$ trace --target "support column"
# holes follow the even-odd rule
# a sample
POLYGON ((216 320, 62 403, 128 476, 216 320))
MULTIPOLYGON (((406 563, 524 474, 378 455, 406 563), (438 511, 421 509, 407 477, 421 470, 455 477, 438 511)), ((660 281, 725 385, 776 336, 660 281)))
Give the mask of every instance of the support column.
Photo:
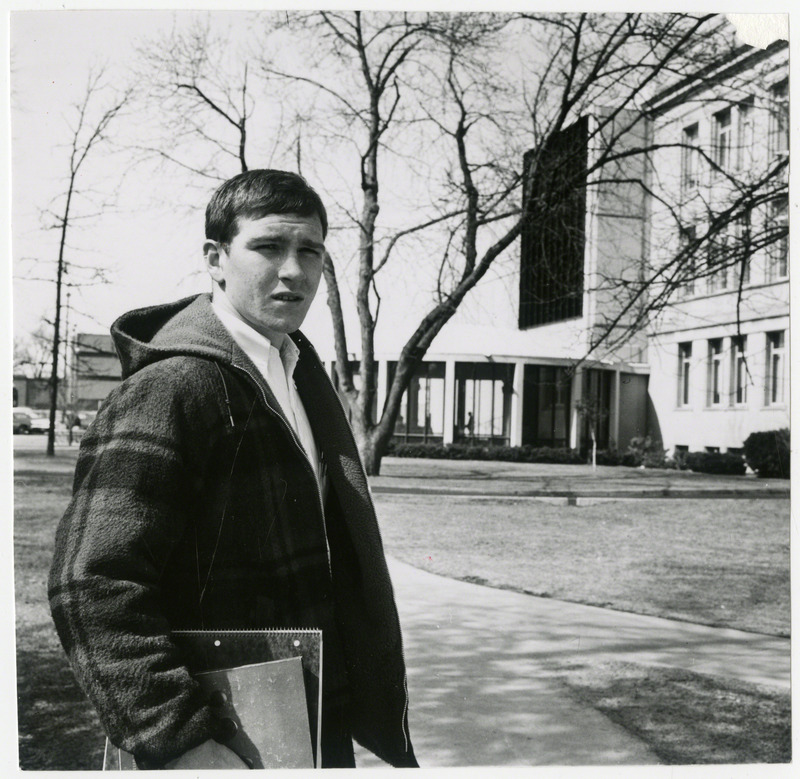
POLYGON ((583 389, 584 371, 580 370, 572 377, 571 387, 570 410, 570 431, 569 446, 573 449, 578 449, 581 443, 579 431, 581 419, 576 410, 576 403, 582 399, 583 389))
POLYGON ((616 365, 614 374, 613 397, 611 403, 610 415, 611 414, 609 434, 613 440, 615 448, 619 446, 620 401, 621 379, 621 367, 616 365))
POLYGON ((511 403, 510 428, 510 446, 522 446, 522 428, 524 375, 525 365, 523 361, 516 361, 515 365, 511 403))
POLYGON ((444 412, 443 444, 451 444, 454 440, 455 395, 456 388, 455 373, 455 360, 447 360, 445 364, 444 412))

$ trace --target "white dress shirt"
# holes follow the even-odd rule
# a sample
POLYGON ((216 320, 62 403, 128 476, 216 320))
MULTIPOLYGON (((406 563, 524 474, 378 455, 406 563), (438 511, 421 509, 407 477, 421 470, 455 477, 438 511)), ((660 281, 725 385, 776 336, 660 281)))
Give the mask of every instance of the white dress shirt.
POLYGON ((307 415, 292 376, 299 356, 299 350, 290 337, 285 336, 279 348, 240 317, 224 294, 215 289, 212 301, 213 310, 239 346, 256 366, 280 404, 281 409, 295 432, 315 472, 323 497, 326 484, 324 469, 307 415))

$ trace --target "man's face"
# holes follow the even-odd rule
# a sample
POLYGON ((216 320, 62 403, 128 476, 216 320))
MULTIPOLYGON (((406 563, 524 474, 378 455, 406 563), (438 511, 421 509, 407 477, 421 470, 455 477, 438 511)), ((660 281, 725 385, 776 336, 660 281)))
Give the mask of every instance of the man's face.
POLYGON ((319 217, 294 214, 270 214, 260 218, 237 218, 238 232, 227 247, 217 241, 205 241, 204 250, 209 273, 222 289, 239 315, 264 335, 273 339, 295 331, 301 326, 316 293, 321 275, 324 255, 323 232, 319 217))

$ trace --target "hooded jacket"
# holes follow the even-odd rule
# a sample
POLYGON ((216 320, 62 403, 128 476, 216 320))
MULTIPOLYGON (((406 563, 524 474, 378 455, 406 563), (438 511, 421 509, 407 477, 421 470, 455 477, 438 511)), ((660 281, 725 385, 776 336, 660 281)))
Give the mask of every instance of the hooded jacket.
POLYGON ((57 531, 48 591, 55 625, 78 680, 96 708, 110 740, 146 766, 160 766, 215 735, 215 718, 168 634, 175 629, 323 628, 323 695, 348 689, 350 724, 355 740, 394 766, 416 766, 408 731, 406 678, 399 621, 370 492, 353 436, 340 402, 314 349, 300 332, 290 335, 300 350, 294 377, 327 470, 328 490, 324 508, 315 473, 270 388, 212 311, 208 294, 123 314, 111 328, 122 366, 123 382, 110 394, 82 439, 71 501, 57 531))

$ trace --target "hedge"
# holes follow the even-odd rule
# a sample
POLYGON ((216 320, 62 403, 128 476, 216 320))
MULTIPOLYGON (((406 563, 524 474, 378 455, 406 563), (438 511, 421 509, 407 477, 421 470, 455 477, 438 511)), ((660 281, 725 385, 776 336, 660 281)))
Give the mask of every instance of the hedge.
MULTIPOLYGON (((587 464, 587 455, 565 448, 537 447, 525 445, 519 447, 480 445, 473 443, 458 443, 450 444, 390 442, 385 455, 405 458, 499 461, 527 463, 571 464, 587 464)), ((742 475, 746 472, 745 462, 741 455, 730 453, 693 452, 677 455, 674 459, 666 458, 659 442, 651 442, 648 438, 632 441, 633 446, 623 453, 613 449, 597 451, 597 464, 601 465, 658 468, 687 469, 701 473, 742 475)), ((788 471, 788 448, 784 459, 788 471)), ((772 443, 772 451, 776 446, 772 443)))
POLYGON ((522 446, 518 447, 481 445, 461 443, 447 444, 390 442, 385 454, 398 457, 409 458, 498 461, 533 463, 568 464, 585 464, 585 458, 573 450, 562 448, 522 446))
POLYGON ((744 454, 748 465, 761 477, 790 478, 790 433, 787 428, 775 430, 751 433, 744 443, 744 454))
POLYGON ((689 452, 685 457, 685 462, 689 469, 695 472, 714 474, 743 475, 746 471, 745 462, 741 455, 732 453, 689 452))

